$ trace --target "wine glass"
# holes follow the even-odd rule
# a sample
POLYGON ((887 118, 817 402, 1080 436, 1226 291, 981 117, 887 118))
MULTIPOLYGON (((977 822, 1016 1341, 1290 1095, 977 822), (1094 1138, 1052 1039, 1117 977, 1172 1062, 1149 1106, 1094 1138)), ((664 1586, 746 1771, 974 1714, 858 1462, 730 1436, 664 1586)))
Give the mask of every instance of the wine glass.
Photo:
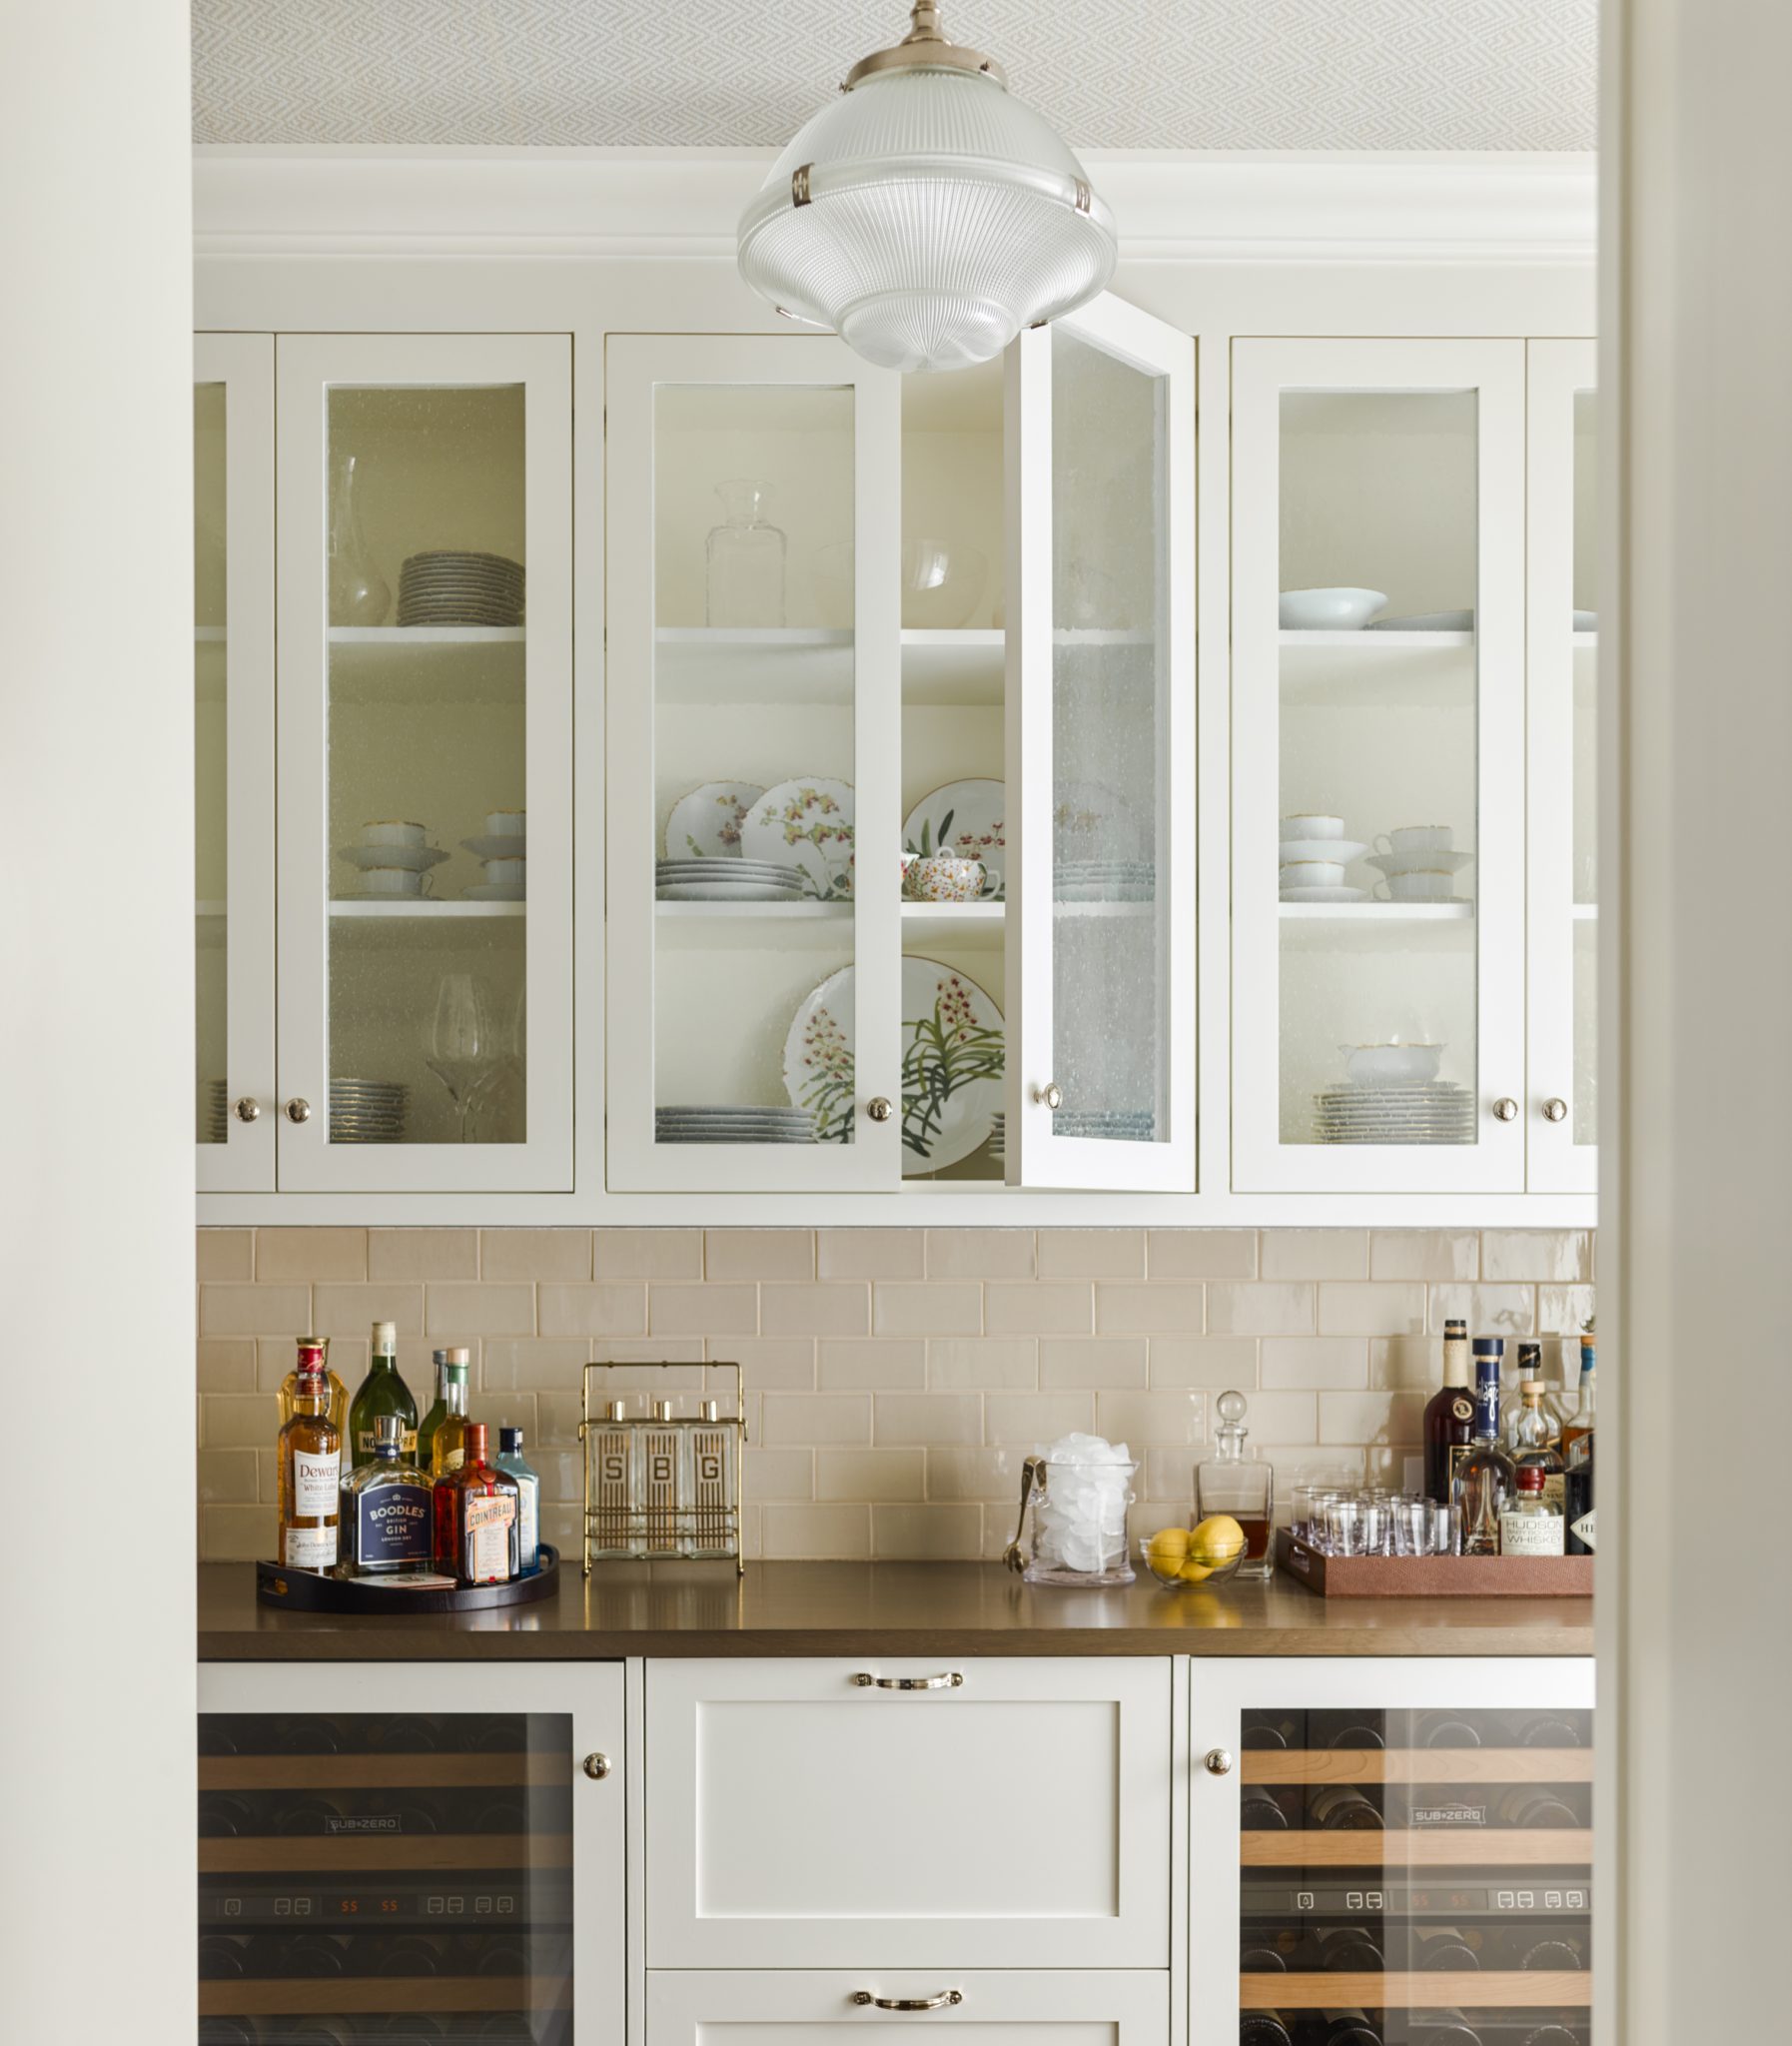
POLYGON ((471 1107, 475 1124, 492 1098, 502 1095, 512 1080, 520 1085, 524 1079, 527 1047, 526 975, 519 986, 507 1023, 495 1026, 493 1036, 493 1058, 490 1069, 473 1085, 471 1107))
POLYGON ((460 1142, 471 1141, 470 1119, 479 1091, 496 1064, 498 1055, 486 991, 480 979, 466 972, 444 975, 426 1045, 426 1064, 446 1087, 456 1109, 460 1142))

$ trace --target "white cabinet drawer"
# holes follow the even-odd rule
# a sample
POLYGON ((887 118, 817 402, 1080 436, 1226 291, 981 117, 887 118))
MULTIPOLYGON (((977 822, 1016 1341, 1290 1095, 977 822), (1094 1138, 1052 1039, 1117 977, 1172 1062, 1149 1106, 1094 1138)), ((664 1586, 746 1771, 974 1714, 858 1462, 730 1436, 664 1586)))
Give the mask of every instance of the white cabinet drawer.
POLYGON ((1170 1658, 892 1658, 650 1661, 646 1674, 646 1955, 649 1968, 957 1967, 1152 1968, 1168 1965, 1171 1786, 1170 1658), (955 1676, 937 1688, 885 1688, 884 1683, 955 1676))
POLYGON ((649 1972, 647 1979, 646 2046, 776 2046, 797 2036, 803 2046, 898 2046, 921 2031, 950 2025, 974 2046, 1169 2046, 1169 1976, 1162 1972, 1086 1972, 897 1971, 885 1968, 844 1971, 649 1972), (861 1995, 929 2003, 954 1991, 961 2000, 918 2011, 894 2011, 855 2001, 861 1995))

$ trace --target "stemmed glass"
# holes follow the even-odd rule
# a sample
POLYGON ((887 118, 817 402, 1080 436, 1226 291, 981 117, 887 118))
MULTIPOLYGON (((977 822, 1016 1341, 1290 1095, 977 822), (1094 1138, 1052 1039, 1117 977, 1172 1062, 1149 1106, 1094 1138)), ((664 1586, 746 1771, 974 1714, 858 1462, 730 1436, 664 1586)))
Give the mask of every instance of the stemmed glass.
POLYGON ((497 1063, 498 1054, 485 986, 478 978, 465 972, 444 975, 426 1045, 426 1064, 446 1087, 455 1107, 461 1143, 471 1141, 470 1119, 480 1094, 497 1063))
POLYGON ((490 1069, 473 1085, 471 1107, 475 1119, 483 1113, 487 1105, 511 1080, 522 1081, 525 1069, 527 1041, 526 976, 520 985, 507 1024, 494 1027, 492 1048, 493 1056, 490 1069))

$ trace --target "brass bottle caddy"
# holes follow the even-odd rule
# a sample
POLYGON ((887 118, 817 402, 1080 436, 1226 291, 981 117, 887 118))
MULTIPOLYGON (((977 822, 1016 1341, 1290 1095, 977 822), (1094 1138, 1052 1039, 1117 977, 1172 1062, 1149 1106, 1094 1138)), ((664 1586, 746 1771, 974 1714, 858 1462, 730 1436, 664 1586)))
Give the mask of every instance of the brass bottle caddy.
POLYGON ((584 1367, 580 1439, 584 1449, 583 1574, 600 1562, 672 1560, 733 1561, 738 1574, 745 1574, 741 1542, 741 1468, 745 1434, 743 1377, 739 1364, 721 1363, 704 1368, 734 1373, 733 1414, 723 1415, 720 1401, 709 1394, 646 1398, 646 1414, 630 1412, 630 1400, 609 1396, 605 1381, 592 1376, 617 1371, 689 1369, 669 1362, 649 1366, 590 1363, 584 1367))

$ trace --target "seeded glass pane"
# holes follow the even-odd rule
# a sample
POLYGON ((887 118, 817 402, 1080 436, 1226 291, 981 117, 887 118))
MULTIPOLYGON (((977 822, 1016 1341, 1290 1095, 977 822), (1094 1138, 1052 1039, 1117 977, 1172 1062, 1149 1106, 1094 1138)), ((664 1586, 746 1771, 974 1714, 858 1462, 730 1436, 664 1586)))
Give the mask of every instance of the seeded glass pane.
POLYGON ((329 395, 330 703, 329 813, 331 1141, 363 1143, 522 1143, 526 1133, 525 440, 522 387, 334 388, 329 395))
POLYGON ((1577 631, 1573 657, 1573 899, 1575 907, 1573 1015, 1574 1079, 1572 1118, 1573 1142, 1588 1145, 1597 1142, 1596 1087, 1596 922, 1591 919, 1597 902, 1597 641, 1586 628, 1594 626, 1597 614, 1596 435, 1597 399, 1591 391, 1574 395, 1574 527, 1573 601, 1577 631))
POLYGON ((1283 1143, 1469 1143, 1475 1141, 1476 1033, 1475 853, 1477 849, 1476 401, 1473 394, 1287 392, 1282 399, 1280 580, 1284 594, 1281 642, 1281 1005, 1280 1132, 1283 1143))
POLYGON ((854 1141, 854 406, 848 387, 662 385, 654 395, 654 614, 652 758, 655 910, 652 979, 638 997, 653 1002, 655 1141, 662 1144, 801 1144, 854 1141))
POLYGON ((1166 1066, 1169 947, 1158 877, 1166 872, 1171 762, 1164 741, 1168 723, 1165 421, 1165 381, 1062 329, 1053 338, 1053 704, 1054 1034, 1051 1071, 1065 1098, 1053 1121, 1056 1134, 1137 1142, 1167 1142, 1166 1066))
POLYGON ((199 1721, 199 2041, 216 2046, 356 2046, 362 2041, 509 2040, 534 2046, 571 2046, 574 2006, 571 1718, 564 1714, 201 1714, 199 1721))
POLYGON ((1511 1708, 1246 1710, 1241 1731, 1240 2046, 1586 2046, 1591 2032, 1592 1714, 1581 1709, 1511 1708))
POLYGON ((195 389, 195 661, 197 1140, 222 1145, 227 1138, 227 832, 226 392, 223 384, 205 384, 195 389))

